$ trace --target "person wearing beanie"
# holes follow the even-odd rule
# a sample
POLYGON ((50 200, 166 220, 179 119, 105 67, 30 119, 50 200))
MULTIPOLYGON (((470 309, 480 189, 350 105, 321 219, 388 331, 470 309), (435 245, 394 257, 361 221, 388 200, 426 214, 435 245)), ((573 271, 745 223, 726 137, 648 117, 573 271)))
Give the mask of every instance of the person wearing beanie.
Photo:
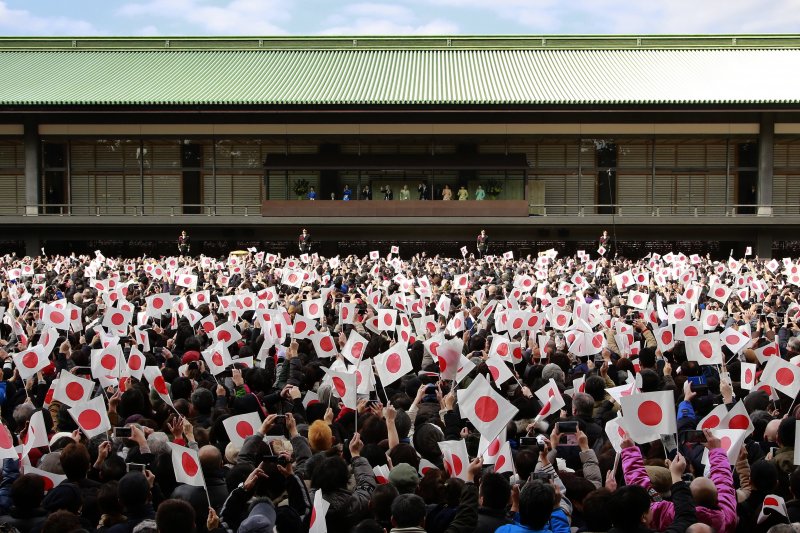
POLYGON ((394 466, 389 475, 389 481, 397 490, 401 494, 414 494, 419 484, 419 476, 416 469, 407 463, 401 463, 394 466))

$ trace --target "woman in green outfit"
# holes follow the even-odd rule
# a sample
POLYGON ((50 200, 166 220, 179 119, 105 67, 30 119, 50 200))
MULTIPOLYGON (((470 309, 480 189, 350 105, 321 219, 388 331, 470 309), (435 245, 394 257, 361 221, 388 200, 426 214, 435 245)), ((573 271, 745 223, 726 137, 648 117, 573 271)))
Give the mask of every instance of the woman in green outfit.
POLYGON ((480 201, 485 199, 485 192, 481 185, 478 185, 478 187, 475 194, 475 200, 476 200, 480 201))

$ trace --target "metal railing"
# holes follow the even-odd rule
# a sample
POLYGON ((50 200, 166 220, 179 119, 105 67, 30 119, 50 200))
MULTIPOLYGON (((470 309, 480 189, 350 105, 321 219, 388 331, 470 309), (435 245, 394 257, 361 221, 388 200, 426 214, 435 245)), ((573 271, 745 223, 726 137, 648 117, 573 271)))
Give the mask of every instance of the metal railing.
MULTIPOLYGON (((566 216, 593 217, 613 215, 619 217, 643 216, 656 217, 710 217, 787 216, 800 215, 800 204, 771 204, 767 205, 745 204, 698 204, 694 205, 678 204, 555 204, 551 203, 543 204, 529 203, 529 216, 566 216)), ((60 217, 83 216, 128 216, 141 217, 160 216, 183 217, 246 216, 261 216, 261 204, 182 204, 171 206, 135 205, 79 204, 39 204, 31 206, 22 205, 11 208, 0 208, 0 216, 45 216, 60 217)))

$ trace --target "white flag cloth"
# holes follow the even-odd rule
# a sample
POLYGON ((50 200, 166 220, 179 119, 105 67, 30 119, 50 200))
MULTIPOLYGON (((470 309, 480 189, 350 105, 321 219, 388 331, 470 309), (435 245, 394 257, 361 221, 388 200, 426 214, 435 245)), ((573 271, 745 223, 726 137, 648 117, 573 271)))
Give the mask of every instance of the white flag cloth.
POLYGON ((90 439, 111 429, 111 424, 108 417, 106 405, 103 396, 98 396, 83 404, 69 409, 69 413, 86 436, 90 439))
POLYGON ((493 380, 498 387, 509 379, 513 378, 513 374, 504 361, 496 356, 489 356, 486 361, 487 367, 493 380))
POLYGON ((687 359, 696 362, 701 365, 721 365, 723 362, 723 355, 721 349, 720 337, 718 332, 713 332, 706 334, 688 338, 685 340, 687 359))
POLYGON ((795 432, 794 452, 794 456, 793 465, 800 465, 800 420, 796 421, 795 432))
POLYGON ((788 511, 783 498, 779 496, 770 494, 765 497, 763 503, 761 511, 756 522, 759 524, 766 520, 771 515, 775 513, 781 513, 788 523, 788 511))
POLYGON ((70 407, 76 407, 89 400, 95 385, 94 381, 76 376, 64 369, 62 369, 58 379, 58 383, 53 395, 53 399, 61 402, 70 407))
POLYGON ((441 343, 438 347, 436 353, 438 359, 440 370, 440 379, 445 380, 449 380, 456 379, 463 348, 463 340, 457 336, 451 339, 441 343))
POLYGON ((208 367, 211 374, 216 376, 222 372, 233 363, 224 341, 218 341, 217 343, 201 353, 202 356, 208 367))
POLYGON ((513 459, 510 448, 510 444, 507 440, 502 446, 500 451, 494 463, 494 473, 514 472, 513 459))
POLYGON ((26 380, 48 365, 50 362, 47 356, 43 352, 43 347, 39 345, 33 347, 18 353, 12 354, 12 358, 21 378, 26 380))
POLYGON ((65 475, 61 475, 49 472, 30 466, 24 466, 24 474, 34 474, 40 476, 44 481, 44 488, 45 492, 48 492, 61 483, 66 481, 67 477, 65 475))
POLYGON ((461 389, 457 391, 459 407, 461 416, 468 419, 479 432, 488 439, 497 436, 517 413, 518 409, 501 395, 494 390, 484 376, 479 374, 472 382, 467 389, 461 389))
POLYGON ((354 364, 358 363, 361 359, 363 352, 369 342, 354 329, 350 333, 346 342, 341 351, 342 355, 349 361, 354 364))
POLYGON ((240 448, 243 444, 246 438, 253 435, 259 430, 262 422, 257 412, 251 412, 229 417, 223 420, 223 425, 229 437, 230 441, 240 448))
POLYGON ((161 373, 160 369, 156 366, 146 366, 143 373, 144 379, 146 379, 151 386, 159 395, 164 402, 171 406, 173 405, 166 383, 161 373))
POLYGON ((27 433, 23 439, 23 457, 27 456, 32 449, 45 446, 48 446, 49 442, 46 428, 44 422, 43 413, 41 410, 34 412, 29 421, 27 433))
POLYGON ((0 459, 19 459, 19 455, 14 446, 12 436, 9 430, 4 424, 0 423, 0 459))
POLYGON ((398 342, 388 350, 377 355, 374 359, 375 367, 381 382, 382 386, 389 386, 406 374, 413 370, 413 365, 408 354, 407 344, 404 342, 398 342))
POLYGON ((354 371, 349 372, 329 371, 328 374, 331 378, 333 389, 347 408, 353 409, 357 409, 357 377, 354 371))
POLYGON ((726 404, 721 404, 717 406, 707 415, 703 419, 699 421, 696 427, 697 430, 708 429, 716 429, 721 427, 724 420, 726 420, 728 415, 728 410, 726 404))
POLYGON ((800 392, 800 368, 786 361, 779 357, 770 357, 766 366, 761 376, 759 383, 766 383, 781 392, 794 399, 800 392))
POLYGON ((741 383, 741 388, 751 390, 754 388, 756 379, 756 363, 740 363, 741 377, 740 379, 741 383))
POLYGON ((317 490, 315 494, 309 525, 309 533, 327 533, 326 515, 330 505, 322 496, 322 490, 317 490))
POLYGON ((457 477, 466 481, 466 477, 468 469, 469 461, 465 440, 459 440, 457 441, 443 441, 438 443, 443 455, 443 460, 445 469, 451 477, 457 477))
POLYGON ((622 409, 625 428, 636 443, 649 442, 650 437, 655 434, 660 435, 677 433, 677 425, 673 395, 672 391, 657 391, 621 397, 620 402, 622 409))
POLYGON ((202 472, 196 450, 175 444, 170 442, 171 456, 175 477, 177 482, 200 487, 204 487, 205 485, 202 472))

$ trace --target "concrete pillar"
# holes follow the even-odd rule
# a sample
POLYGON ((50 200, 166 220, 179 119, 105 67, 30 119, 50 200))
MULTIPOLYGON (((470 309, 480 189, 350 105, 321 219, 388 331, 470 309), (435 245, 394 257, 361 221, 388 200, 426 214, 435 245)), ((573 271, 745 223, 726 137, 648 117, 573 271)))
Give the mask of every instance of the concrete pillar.
POLYGON ((758 170, 757 200, 758 204, 757 214, 760 216, 772 216, 773 192, 774 145, 774 116, 770 113, 763 113, 761 118, 758 148, 759 149, 758 170))
POLYGON ((768 259, 772 258, 773 235, 769 229, 759 229, 757 233, 757 239, 755 253, 760 259, 768 259))
POLYGON ((25 214, 31 216, 37 215, 39 211, 38 206, 41 197, 40 152, 41 145, 38 133, 38 125, 33 123, 26 123, 24 127, 25 180, 26 200, 26 205, 25 214))

